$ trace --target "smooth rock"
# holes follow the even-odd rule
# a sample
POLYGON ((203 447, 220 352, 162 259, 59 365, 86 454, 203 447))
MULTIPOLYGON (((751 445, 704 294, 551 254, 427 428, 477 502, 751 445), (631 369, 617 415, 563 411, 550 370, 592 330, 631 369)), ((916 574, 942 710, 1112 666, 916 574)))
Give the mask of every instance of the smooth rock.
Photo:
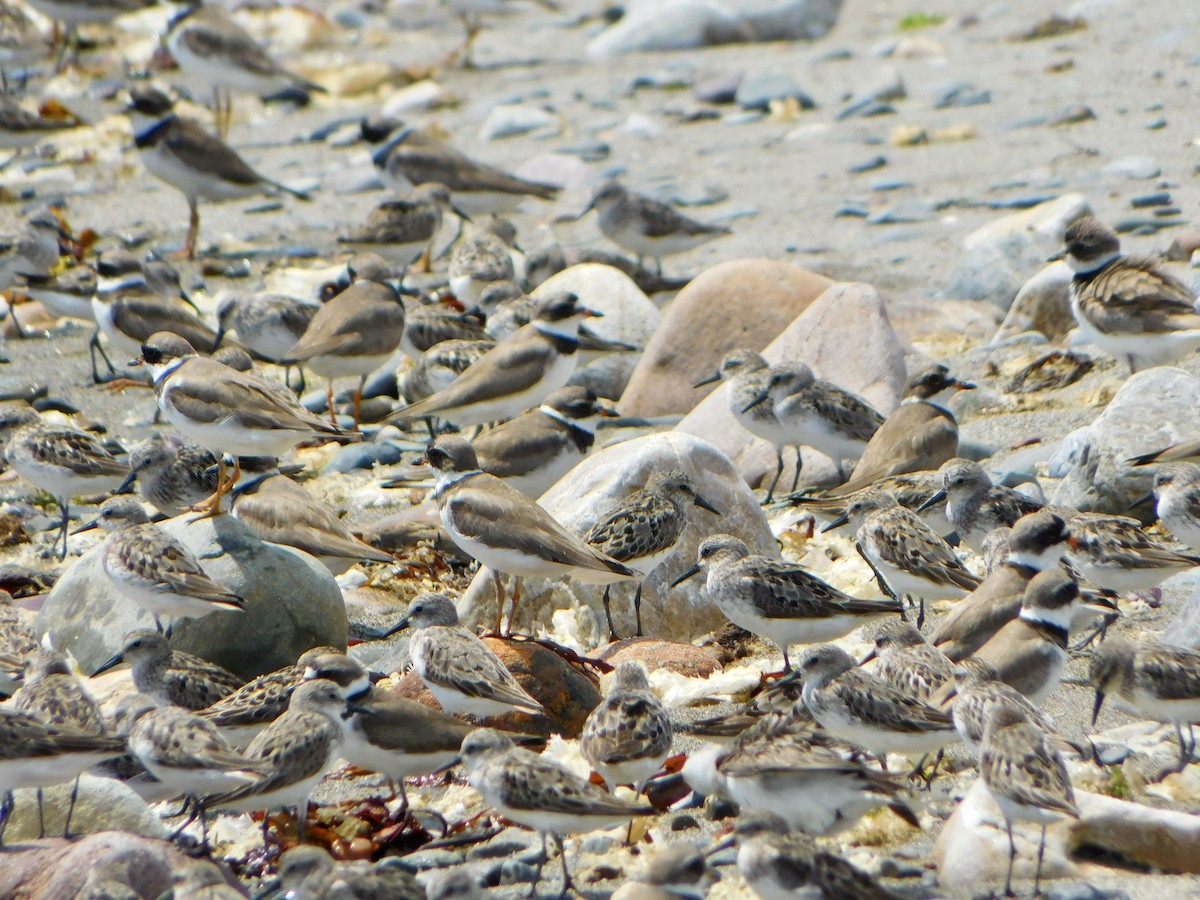
POLYGON ((1029 233, 1017 232, 971 247, 959 261, 943 293, 947 297, 955 299, 985 300, 1005 309, 1009 307, 1026 281, 1043 267, 1048 253, 1047 240, 1037 238, 1029 233))
POLYGON ((385 117, 399 117, 409 113, 431 108, 444 98, 444 90, 439 83, 431 79, 426 79, 406 86, 396 91, 385 100, 379 114, 385 117))
POLYGON ((712 77, 697 83, 693 89, 693 93, 697 99, 708 103, 721 104, 733 103, 743 76, 740 71, 712 77))
POLYGON ((9 845, 7 837, 3 863, 0 867, 0 896, 8 898, 45 898, 51 900, 89 896, 88 889, 98 876, 128 886, 140 897, 151 898, 160 896, 171 888, 174 873, 196 862, 169 842, 111 830, 74 841, 56 838, 28 842, 18 847, 9 845))
POLYGON ((324 473, 346 473, 360 469, 371 470, 377 465, 394 465, 401 462, 402 454, 400 449, 391 443, 360 443, 350 444, 340 448, 322 468, 324 473))
MULTIPOLYGON (((115 779, 84 774, 80 777, 78 794, 70 823, 72 835, 86 835, 109 831, 119 831, 148 838, 165 838, 169 833, 159 816, 129 786, 115 779)), ((37 839, 40 831, 36 789, 29 788, 14 791, 15 810, 6 823, 4 835, 6 844, 37 839)), ((43 789, 46 835, 61 834, 66 824, 66 813, 69 806, 73 781, 43 789)))
POLYGON ((1128 461, 1131 457, 1157 450, 1200 433, 1200 378, 1175 367, 1156 367, 1135 374, 1125 381, 1104 411, 1092 424, 1068 434, 1049 465, 1051 471, 1064 476, 1054 490, 1052 502, 1086 511, 1125 514, 1131 505, 1150 492, 1154 472, 1153 467, 1133 467, 1128 461))
POLYGON ((693 389, 694 383, 714 371, 725 353, 738 347, 764 348, 834 282, 787 262, 762 259, 745 259, 725 262, 712 267, 690 282, 668 307, 634 371, 619 406, 624 415, 648 417, 688 412, 712 389, 693 389))
POLYGON ((1076 324, 1070 308, 1070 285, 1073 274, 1065 262, 1058 261, 1044 268, 1030 279, 1020 288, 992 342, 999 342, 1019 334, 1034 331, 1042 334, 1053 342, 1065 337, 1076 324))
POLYGON ((771 101, 795 98, 798 102, 801 109, 814 109, 816 104, 810 96, 803 91, 797 81, 790 74, 779 72, 762 72, 749 75, 742 80, 736 91, 735 102, 744 109, 769 111, 771 101))
MULTIPOLYGON (((169 520, 160 526, 182 542, 199 558, 207 574, 246 601, 246 611, 219 611, 198 619, 175 620, 171 646, 199 655, 248 679, 291 663, 308 648, 325 644, 344 648, 347 636, 347 620, 340 591, 328 570, 314 558, 296 550, 262 542, 236 518, 226 515, 190 523, 188 515, 169 520)), ((89 549, 54 586, 34 624, 39 633, 50 631, 56 647, 73 654, 85 671, 92 671, 118 651, 123 635, 137 628, 155 627, 150 614, 117 592, 101 569, 102 542, 89 549)))
POLYGON ((825 35, 836 21, 843 0, 685 0, 631 0, 625 4, 625 16, 589 42, 586 52, 592 59, 601 59, 625 53, 658 50, 679 50, 737 42, 813 40, 825 35))
POLYGON ((510 137, 533 134, 538 137, 555 136, 561 132, 561 124, 557 116, 540 107, 520 104, 504 104, 493 107, 480 130, 480 137, 484 140, 497 140, 510 137))
POLYGON ((661 640, 654 638, 629 638, 610 643, 598 654, 598 658, 614 666, 629 660, 642 662, 649 672, 664 669, 691 678, 706 678, 722 670, 721 663, 711 651, 691 643, 661 640))
POLYGON ((866 115, 875 104, 888 104, 894 101, 903 99, 908 95, 899 70, 893 66, 888 66, 878 73, 872 82, 859 89, 837 115, 837 120, 866 115))
POLYGON ((1115 160, 1102 167, 1105 175, 1120 175, 1132 180, 1147 180, 1159 177, 1161 173, 1161 168, 1151 156, 1130 156, 1115 160))
MULTIPOLYGON (((719 518, 702 509, 689 510, 689 522, 679 547, 646 582, 642 605, 644 632, 662 639, 691 640, 725 623, 724 617, 707 596, 700 579, 692 579, 671 590, 670 582, 693 564, 698 543, 718 530, 734 534, 747 541, 753 552, 775 554, 778 548, 759 505, 727 458, 711 444, 691 435, 672 432, 649 435, 614 445, 588 457, 547 492, 538 502, 569 531, 582 535, 655 472, 677 467, 690 475, 698 493, 723 513, 719 518)), ((602 603, 603 587, 569 580, 524 579, 515 629, 529 631, 535 623, 548 627, 554 610, 571 609, 578 611, 579 641, 593 647, 607 636, 602 603)), ((459 602, 459 614, 468 625, 494 625, 497 605, 490 571, 480 570, 459 602)), ((612 590, 613 617, 619 634, 633 632, 632 583, 615 585, 612 590)))
MULTIPOLYGON (((898 404, 907 376, 903 348, 891 324, 883 299, 872 286, 859 283, 834 284, 800 315, 762 352, 769 362, 799 361, 808 364, 818 376, 863 397, 885 415, 898 404)), ((773 477, 776 463, 774 450, 766 441, 753 436, 738 423, 729 408, 727 391, 724 387, 711 393, 682 420, 675 430, 699 436, 713 443, 731 459, 749 485, 756 486, 773 477)), ((805 450, 804 483, 822 483, 836 476, 834 464, 821 454, 805 450)), ((785 470, 780 483, 790 486, 793 470, 792 452, 785 452, 785 470)))
POLYGON ((963 248, 968 251, 979 245, 990 243, 1007 235, 1026 232, 1037 234, 1043 246, 1050 245, 1048 254, 1059 249, 1068 224, 1081 217, 1093 213, 1086 196, 1073 192, 1045 202, 1025 210, 1005 216, 975 230, 963 240, 963 248))

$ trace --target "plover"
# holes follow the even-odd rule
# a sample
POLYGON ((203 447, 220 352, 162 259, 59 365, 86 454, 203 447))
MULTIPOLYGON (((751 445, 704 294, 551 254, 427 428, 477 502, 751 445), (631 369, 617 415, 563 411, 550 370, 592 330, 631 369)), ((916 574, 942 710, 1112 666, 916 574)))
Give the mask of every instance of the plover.
MULTIPOLYGON (((666 470, 652 473, 641 488, 629 494, 619 505, 602 516, 583 538, 585 542, 599 551, 637 571, 643 577, 638 581, 633 600, 636 635, 642 636, 641 599, 645 580, 672 556, 682 540, 693 507, 698 507, 718 516, 723 515, 696 491, 691 477, 681 470, 666 470)), ((611 641, 617 639, 611 611, 608 584, 602 598, 611 641)))
POLYGON ((579 324, 584 317, 599 315, 580 304, 576 294, 564 292, 547 298, 533 321, 485 353, 446 388, 393 414, 387 421, 398 421, 435 416, 460 426, 479 425, 511 418, 538 405, 553 391, 564 386, 576 368, 579 324))
POLYGON ((143 344, 140 360, 149 367, 154 378, 154 388, 160 411, 186 438, 218 454, 227 453, 235 457, 235 474, 227 481, 223 456, 218 457, 218 489, 211 499, 211 515, 219 513, 221 495, 238 479, 237 456, 280 456, 302 441, 317 437, 344 438, 347 432, 308 412, 276 385, 251 373, 240 373, 219 363, 197 356, 191 345, 174 334, 159 333, 143 344))
POLYGON ((601 232, 614 243, 636 254, 640 266, 646 256, 654 259, 660 274, 662 257, 690 251, 711 240, 730 234, 731 230, 725 226, 697 221, 683 214, 673 207, 628 189, 616 181, 609 180, 598 185, 584 214, 592 209, 596 211, 601 232))
POLYGON ((1178 552, 1148 536, 1137 521, 1128 517, 1089 513, 1078 513, 1070 518, 1067 523, 1070 534, 1066 556, 1072 565, 1087 582, 1100 588, 1121 593, 1135 593, 1153 588, 1172 577, 1200 565, 1200 557, 1178 552))
POLYGON ((445 594, 423 593, 411 601, 406 616, 386 636, 409 626, 415 631, 408 646, 413 667, 445 712, 484 718, 506 714, 515 710, 536 714, 542 711, 542 705, 526 691, 490 648, 478 637, 460 624, 454 603, 445 594))
MULTIPOLYGON (((774 417, 791 445, 808 446, 829 457, 837 467, 840 479, 844 481, 843 464, 846 459, 857 459, 885 418, 860 397, 828 381, 816 378, 810 367, 802 363, 770 366, 766 386, 743 412, 747 412, 761 403, 770 403, 774 417)), ((797 469, 803 460, 798 454, 797 469)))
POLYGON ((305 680, 320 678, 331 680, 338 684, 344 697, 354 702, 355 710, 342 720, 344 743, 340 754, 352 764, 378 773, 391 780, 406 806, 408 801, 403 779, 436 773, 457 761, 462 740, 476 727, 449 714, 371 686, 363 669, 350 657, 337 652, 318 655, 308 659, 304 673, 305 680))
POLYGON ((222 137, 226 137, 232 118, 231 91, 240 91, 263 97, 291 88, 324 93, 324 88, 290 71, 273 59, 253 37, 233 21, 224 8, 195 3, 174 16, 168 24, 165 42, 172 56, 186 75, 197 83, 213 88, 217 133, 222 137))
POLYGON ((1193 724, 1200 719, 1200 651, 1152 641, 1132 641, 1115 636, 1106 639, 1094 652, 1089 668, 1089 677, 1096 690, 1092 721, 1094 726, 1106 697, 1112 695, 1140 715, 1174 725, 1180 746, 1180 771, 1191 760, 1195 750, 1193 724), (1184 740, 1183 727, 1186 723, 1188 740, 1184 740))
POLYGON ((119 593, 151 614, 159 631, 163 631, 161 617, 197 618, 222 610, 244 610, 244 601, 208 576, 194 554, 180 541, 149 520, 141 504, 130 497, 111 497, 102 504, 95 519, 77 529, 74 534, 100 526, 107 532, 102 559, 102 569, 119 593))
POLYGON ((71 497, 107 493, 119 485, 128 472, 125 465, 114 457, 94 435, 68 426, 57 426, 44 423, 33 408, 16 405, 0 406, 0 440, 4 441, 4 454, 9 467, 32 485, 54 496, 62 515, 59 539, 63 543, 58 558, 66 559, 71 497))
POLYGON ((394 286, 386 281, 363 277, 324 304, 316 313, 302 337, 279 358, 282 365, 304 365, 327 380, 327 400, 331 420, 333 416, 333 380, 339 377, 357 376, 359 380, 354 397, 355 423, 359 420, 362 392, 367 376, 386 362, 397 350, 404 332, 406 311, 394 286))
POLYGON ((1022 517, 1013 527, 1008 538, 1009 550, 1005 563, 988 575, 975 591, 954 607, 933 633, 929 641, 955 662, 965 659, 977 650, 1008 622, 1018 615, 1028 584, 1038 572, 1058 567, 1067 547, 1069 533, 1062 517, 1048 509, 1022 517))
POLYGON ((194 444, 184 444, 176 439, 155 437, 147 440, 134 447, 129 454, 129 475, 115 493, 122 494, 128 491, 136 481, 140 496, 168 518, 179 515, 185 510, 211 496, 217 488, 217 458, 211 451, 194 444))
POLYGON ((882 590, 899 600, 907 596, 920 597, 923 622, 924 602, 959 598, 978 587, 981 580, 966 567, 945 541, 926 524, 917 513, 899 506, 892 494, 870 492, 853 501, 847 508, 847 516, 854 527, 857 550, 877 576, 882 590))
POLYGON ((278 474, 255 482, 245 490, 237 491, 231 512, 263 541, 296 548, 318 559, 335 575, 342 574, 357 562, 389 563, 394 559, 392 554, 376 549, 355 536, 334 511, 293 480, 278 474))
POLYGON ((613 892, 611 900, 702 900, 718 880, 701 848, 687 844, 666 844, 660 846, 648 862, 644 874, 634 881, 626 881, 613 892))
POLYGON ((267 178, 254 170, 230 147, 219 138, 209 134, 195 121, 173 114, 171 98, 152 88, 135 88, 131 93, 131 109, 137 114, 134 129, 135 142, 144 165, 151 174, 182 192, 187 199, 189 208, 189 227, 182 251, 190 260, 195 258, 200 222, 198 200, 219 201, 246 198, 257 194, 285 192, 303 200, 311 199, 308 194, 267 178))
POLYGON ((1156 514, 1163 525, 1177 539, 1194 551, 1200 552, 1200 467, 1193 463, 1180 462, 1162 465, 1155 474, 1153 493, 1156 500, 1156 514))
POLYGON ((668 712, 651 688, 644 665, 638 661, 624 661, 617 666, 604 699, 588 716, 580 737, 580 752, 613 791, 619 785, 630 785, 639 794, 648 779, 659 771, 670 753, 673 736, 673 728, 668 712))
POLYGON ((778 898, 807 896, 861 900, 898 900, 900 895, 886 889, 868 874, 836 854, 819 847, 807 835, 791 833, 785 820, 773 813, 762 811, 749 811, 739 814, 730 843, 737 842, 737 869, 755 893, 764 900, 778 898))
POLYGON ((1010 853, 1004 895, 1012 896, 1011 880, 1016 849, 1012 831, 1014 822, 1027 821, 1042 826, 1033 896, 1039 896, 1042 858, 1044 851, 1046 825, 1067 817, 1079 817, 1069 776, 1063 759, 1042 730, 1027 720, 1014 706, 1000 705, 993 708, 985 730, 979 765, 980 775, 1004 817, 1009 837, 1010 853))
POLYGON ((124 662, 131 666, 133 681, 138 691, 149 695, 164 704, 174 705, 193 710, 204 709, 239 688, 243 683, 241 679, 224 669, 197 656, 170 648, 165 637, 160 633, 146 628, 128 633, 123 640, 121 650, 97 669, 95 676, 124 662))
POLYGON ((1017 713, 1049 734, 1056 732, 1055 724, 1021 693, 1003 681, 994 666, 982 659, 971 657, 956 664, 954 672, 953 704, 951 710, 955 725, 965 746, 974 757, 979 756, 988 720, 997 706, 1011 706, 1017 713))
POLYGON ((1083 338, 1108 354, 1128 362, 1131 371, 1171 363, 1200 348, 1200 315, 1196 310, 1196 297, 1183 282, 1152 260, 1121 255, 1119 238, 1113 230, 1090 216, 1078 219, 1066 229, 1064 258, 1074 273, 1070 289, 1072 310, 1083 338))
POLYGON ((557 187, 516 177, 490 165, 470 158, 448 145, 433 139, 407 126, 393 134, 382 147, 373 154, 374 163, 386 180, 403 195, 419 185, 431 182, 441 183, 451 191, 456 205, 471 217, 512 211, 528 196, 550 201, 558 191, 557 187))
POLYGON ((957 741, 958 737, 949 713, 933 707, 856 666, 854 659, 842 648, 828 644, 809 649, 797 665, 799 676, 804 680, 803 701, 820 724, 833 734, 859 745, 882 760, 889 753, 920 757, 941 751, 948 745, 957 741))
POLYGON ((972 655, 992 665, 1002 680, 1024 694, 1036 706, 1040 707, 1058 684, 1067 662, 1067 649, 1070 626, 1082 603, 1079 588, 1074 579, 1062 569, 1054 568, 1037 574, 1028 584, 1018 616, 1006 624, 972 655))
POLYGON ((371 210, 363 224, 338 237, 339 244, 358 250, 370 250, 379 254, 389 262, 405 270, 430 250, 442 227, 445 212, 450 211, 464 219, 468 216, 454 206, 449 189, 444 185, 435 182, 416 186, 409 197, 385 201, 371 210))
MULTIPOLYGON (((256 762, 256 767, 263 776, 262 780, 231 790, 202 797, 200 802, 207 808, 231 812, 266 811, 279 807, 296 807, 300 843, 303 843, 309 799, 314 789, 338 758, 343 743, 342 718, 349 708, 337 685, 329 681, 318 679, 297 686, 291 696, 288 709, 257 736, 246 749, 244 756, 256 762)), ((263 837, 266 844, 270 817, 265 815, 263 821, 263 837)))
POLYGON ((311 662, 328 653, 337 653, 336 649, 328 646, 318 646, 307 651, 293 664, 255 678, 207 706, 197 711, 198 715, 211 722, 236 746, 245 746, 267 725, 279 717, 286 710, 292 691, 304 678, 305 671, 311 662))
POLYGON ((859 459, 848 482, 838 490, 846 492, 867 486, 887 476, 936 469, 958 453, 958 424, 946 405, 959 391, 973 389, 974 385, 955 378, 944 364, 935 364, 913 374, 906 387, 902 403, 887 418, 872 437, 859 459))
POLYGON ((730 621, 777 645, 783 654, 785 670, 790 668, 788 649, 792 644, 815 644, 843 637, 858 627, 883 617, 902 612, 901 602, 894 599, 872 600, 851 597, 829 585, 799 565, 770 557, 751 554, 747 545, 735 536, 718 534, 703 541, 697 551, 697 565, 674 581, 674 586, 701 572, 705 572, 707 592, 730 621))
POLYGON ((877 659, 873 672, 881 679, 918 700, 927 701, 938 688, 952 680, 954 673, 954 664, 938 649, 930 645, 916 628, 908 622, 893 620, 880 623, 875 630, 874 649, 862 663, 877 659))
POLYGON ((620 799, 574 774, 561 765, 515 745, 508 735, 492 729, 477 729, 464 739, 460 752, 468 782, 498 814, 509 820, 553 839, 562 858, 564 890, 569 890, 572 884, 562 840, 563 835, 588 832, 628 822, 634 817, 652 814, 654 808, 620 799))
POLYGON ((367 861, 336 861, 323 847, 298 845, 281 854, 278 865, 278 880, 282 891, 281 895, 292 900, 317 900, 336 897, 357 898, 361 900, 426 900, 426 890, 410 872, 399 864, 397 858, 385 859, 373 864, 367 861))
POLYGON ((928 499, 922 506, 928 508, 945 501, 946 513, 961 541, 976 551, 980 550, 988 534, 997 527, 1011 527, 1020 518, 1041 508, 1041 503, 1015 490, 996 485, 983 467, 971 460, 953 458, 942 465, 943 489, 928 499))

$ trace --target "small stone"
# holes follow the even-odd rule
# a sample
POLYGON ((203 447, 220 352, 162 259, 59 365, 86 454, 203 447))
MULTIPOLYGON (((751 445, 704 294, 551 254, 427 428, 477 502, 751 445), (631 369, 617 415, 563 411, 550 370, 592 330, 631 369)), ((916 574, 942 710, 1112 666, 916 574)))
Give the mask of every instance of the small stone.
POLYGON ((1041 895, 1047 900, 1129 900, 1129 896, 1126 892, 1118 890, 1109 891, 1085 882, 1070 882, 1065 884, 1059 883, 1047 886, 1041 895))
POLYGON ((740 82, 735 95, 735 101, 742 109, 765 111, 769 109, 770 101, 794 97, 802 109, 813 109, 817 105, 800 87, 794 78, 786 73, 771 72, 749 74, 740 82))
POLYGON ((529 884, 534 882, 538 873, 534 866, 515 860, 505 860, 500 869, 499 885, 520 884, 529 884))
POLYGON ((877 155, 867 160, 850 166, 847 171, 853 174, 859 174, 876 170, 887 165, 888 161, 886 157, 882 155, 877 155))
POLYGON ((593 854, 602 855, 609 853, 618 843, 612 838, 605 835, 594 835, 585 838, 580 848, 581 852, 593 854))
POLYGON ((936 88, 934 96, 933 107, 937 109, 968 107, 990 103, 992 98, 990 91, 977 89, 973 84, 966 82, 958 82, 936 88))
POLYGON ((680 814, 671 819, 669 825, 670 832, 678 832, 699 829, 701 824, 691 815, 687 814, 680 814))
POLYGON ((1157 117, 1146 124, 1145 128, 1148 130, 1161 130, 1168 126, 1168 120, 1164 117, 1157 117))
MULTIPOLYGON (((84 835, 108 831, 118 831, 149 838, 164 838, 169 833, 159 816, 128 786, 121 781, 85 774, 80 777, 78 793, 70 823, 72 835, 84 835)), ((15 809, 5 822, 5 840, 16 843, 37 838, 40 832, 37 792, 33 788, 15 790, 15 809)), ((74 781, 43 789, 46 834, 60 834, 64 829, 74 781)))
POLYGON ((1161 175, 1161 167, 1150 156, 1131 156, 1115 160, 1104 166, 1103 171, 1105 175, 1120 175, 1133 180, 1146 180, 1156 178, 1161 175))
POLYGON ((956 299, 985 300, 1006 309, 1010 306, 1026 281, 1045 266, 1045 246, 1028 233, 1018 232, 1001 237, 994 241, 973 246, 959 261, 943 294, 956 299))
POLYGON ((925 874, 925 869, 919 865, 892 857, 886 857, 880 862, 879 874, 886 878, 895 878, 900 879, 919 878, 925 874))
POLYGON ((929 202, 915 198, 906 200, 873 213, 867 219, 868 223, 874 225, 909 224, 931 221, 936 217, 936 212, 929 202))
POLYGON ((403 455, 398 447, 386 442, 384 443, 362 443, 350 444, 340 448, 321 470, 327 473, 346 473, 361 469, 371 469, 378 465, 394 465, 400 463, 403 455))
POLYGON ((1130 206, 1136 209, 1151 207, 1163 207, 1171 204, 1171 196, 1169 192, 1164 191, 1135 197, 1130 200, 1130 206))
POLYGON ((1060 127, 1097 119, 1096 113, 1089 107, 1082 104, 1064 109, 1052 114, 1046 118, 1045 124, 1051 127, 1060 127))
POLYGON ((544 138, 558 135, 561 131, 561 124, 557 116, 538 106, 513 104, 495 106, 488 115, 480 131, 480 137, 484 140, 498 140, 514 136, 527 135, 544 138))
POLYGON ((704 80, 696 84, 693 91, 696 98, 704 102, 719 104, 726 104, 735 102, 737 90, 743 79, 743 74, 738 72, 716 76, 704 80))
POLYGON ((722 670, 720 662, 711 651, 690 643, 667 641, 651 638, 631 638, 614 642, 603 649, 599 655, 600 659, 614 666, 629 660, 641 661, 650 672, 663 669, 691 678, 707 678, 722 670))
POLYGON ((734 817, 739 813, 737 803, 714 794, 706 797, 703 806, 704 818, 709 821, 721 821, 734 817))
POLYGON ((404 863, 420 871, 452 867, 463 862, 462 855, 448 850, 440 849, 420 850, 404 855, 404 863))
POLYGON ((1028 280, 1020 289, 1008 310, 1003 321, 992 342, 997 343, 1019 334, 1036 331, 1051 340, 1056 341, 1066 336, 1076 323, 1070 307, 1069 289, 1073 274, 1065 262, 1058 261, 1048 266, 1028 280))
POLYGON ((893 146, 902 147, 916 146, 930 142, 928 132, 923 127, 915 125, 897 125, 890 131, 888 140, 893 146))

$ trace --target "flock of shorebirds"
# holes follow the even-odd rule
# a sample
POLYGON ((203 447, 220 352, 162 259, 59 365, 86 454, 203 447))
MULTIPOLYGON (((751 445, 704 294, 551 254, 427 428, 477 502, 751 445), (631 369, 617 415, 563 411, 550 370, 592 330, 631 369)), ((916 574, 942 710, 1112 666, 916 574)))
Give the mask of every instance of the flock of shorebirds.
MULTIPOLYGON (((497 215, 557 189, 514 177, 401 123, 371 123, 378 167, 398 194, 338 240, 352 254, 343 276, 312 298, 263 293, 224 296, 207 322, 168 262, 110 250, 93 260, 54 209, 38 208, 0 232, 0 287, 38 300, 54 315, 93 322, 92 379, 104 381, 95 356, 133 358, 149 372, 165 433, 129 451, 18 402, 0 407, 6 466, 59 504, 62 519, 47 553, 66 560, 74 533, 103 528, 102 569, 114 592, 152 615, 157 628, 133 631, 101 671, 127 663, 136 690, 103 714, 54 637, 35 634, 14 604, 0 611, 0 752, 2 817, 13 813, 13 790, 68 783, 87 770, 121 778, 147 799, 186 798, 188 815, 175 832, 207 850, 207 814, 297 807, 301 845, 283 854, 277 870, 288 896, 341 896, 331 884, 360 884, 362 896, 473 896, 482 889, 461 874, 420 885, 395 857, 376 866, 339 862, 303 842, 309 795, 339 759, 388 778, 407 809, 404 780, 456 767, 496 814, 554 841, 562 858, 563 892, 573 885, 562 838, 655 814, 642 791, 680 779, 697 795, 723 795, 741 809, 728 840, 712 848, 663 844, 642 881, 621 887, 622 897, 702 896, 710 882, 709 857, 732 842, 741 875, 760 896, 892 897, 898 894, 812 838, 842 832, 881 806, 920 828, 908 781, 886 768, 889 754, 912 759, 914 784, 933 785, 945 749, 963 744, 1009 829, 1008 893, 1012 893, 1015 827, 1038 827, 1080 816, 1064 756, 1084 753, 1039 709, 1060 684, 1070 649, 1090 646, 1095 722, 1107 697, 1177 730, 1180 768, 1193 761, 1192 723, 1200 716, 1200 652, 1104 635, 1122 597, 1147 591, 1200 563, 1200 439, 1132 460, 1153 469, 1157 518, 1179 545, 1151 536, 1136 519, 1053 507, 994 481, 979 462, 961 458, 951 396, 974 387, 938 364, 913 372, 901 404, 887 416, 797 361, 771 365, 754 347, 729 351, 705 383, 721 382, 738 423, 774 446, 779 461, 764 502, 835 531, 847 527, 883 598, 851 597, 798 563, 760 554, 721 529, 723 512, 702 495, 696 473, 658 470, 582 535, 569 532, 535 501, 593 450, 599 420, 616 415, 609 403, 571 381, 583 354, 636 350, 593 334, 584 322, 597 313, 568 291, 533 297, 512 226, 497 215), (363 542, 279 460, 303 443, 358 441, 388 426, 431 437, 423 458, 436 474, 432 497, 451 542, 495 577, 497 637, 512 630, 523 578, 567 578, 601 586, 612 639, 612 587, 627 584, 640 637, 642 583, 663 565, 681 569, 673 585, 697 577, 729 621, 779 648, 783 671, 740 712, 685 728, 708 740, 674 773, 664 769, 683 731, 655 693, 642 663, 622 662, 580 735, 579 751, 606 788, 531 750, 528 736, 477 726, 498 715, 543 712, 536 685, 520 683, 442 594, 420 594, 385 637, 410 628, 410 663, 441 707, 424 706, 382 690, 352 655, 316 646, 290 666, 249 681, 170 646, 171 624, 181 618, 242 614, 243 600, 206 574, 202 560, 158 523, 163 517, 235 515, 263 540, 302 549, 339 574, 354 564, 388 566, 394 556, 363 542), (775 499, 788 448, 814 449, 835 461, 840 485, 775 499), (447 213, 473 225, 458 235, 438 298, 414 288, 408 269, 428 260, 447 213), (398 407, 373 407, 367 380, 403 354, 398 407), (275 371, 325 379, 325 405, 310 409, 275 371), (877 650, 861 662, 835 643, 868 625, 877 650), (72 530, 71 498, 108 495, 92 520, 72 530), (690 522, 710 534, 681 566, 678 551, 690 522), (352 403, 339 405, 334 380, 356 379, 352 403), (924 634, 927 602, 952 607, 924 634)), ((229 93, 318 88, 279 65, 219 7, 194 6, 174 18, 163 41, 183 71, 213 88, 219 135, 175 113, 172 96, 146 84, 130 88, 130 125, 147 171, 185 194, 192 214, 183 256, 197 253, 198 203, 290 189, 253 171, 221 137, 233 113, 229 93)), ((1123 256, 1114 231, 1088 217, 1068 226, 1063 257, 1072 269, 1071 306, 1084 337, 1134 370, 1171 363, 1200 348, 1196 297, 1157 262, 1123 256)), ((608 181, 591 198, 603 234, 639 259, 617 261, 638 278, 661 278, 661 259, 728 233, 608 181)), ((139 0, 28 0, 67 31, 146 5, 139 0)), ((0 138, 33 144, 68 126, 7 99, 0 111, 0 138)), ((459 2, 471 37, 477 10, 459 2)))

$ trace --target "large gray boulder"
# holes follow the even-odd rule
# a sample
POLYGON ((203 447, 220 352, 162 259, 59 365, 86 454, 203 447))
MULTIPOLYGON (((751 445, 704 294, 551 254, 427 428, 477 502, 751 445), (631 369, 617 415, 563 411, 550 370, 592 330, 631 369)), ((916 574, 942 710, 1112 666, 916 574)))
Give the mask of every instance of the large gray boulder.
MULTIPOLYGON (((729 532, 745 540, 755 553, 778 555, 778 548, 761 508, 726 456, 709 443, 686 433, 658 433, 612 446, 587 458, 540 498, 541 505, 569 531, 582 535, 643 484, 652 472, 680 468, 691 476, 697 492, 723 514, 719 517, 699 508, 692 509, 682 543, 647 581, 643 594, 642 615, 645 634, 660 638, 691 640, 724 624, 725 618, 704 592, 702 579, 694 578, 671 590, 668 584, 694 564, 697 545, 712 533, 729 532)), ((524 579, 515 629, 529 631, 535 623, 548 628, 555 609, 580 609, 580 637, 585 643, 602 644, 607 636, 602 603, 603 588, 568 580, 524 579)), ((480 570, 459 603, 460 616, 470 625, 494 625, 497 605, 490 571, 480 570)), ((632 585, 617 585, 612 590, 613 619, 620 635, 633 633, 632 585)))
MULTIPOLYGON (((340 589, 327 569, 313 557, 296 550, 262 542, 238 519, 224 515, 189 523, 188 517, 177 517, 160 525, 172 536, 182 541, 200 560, 207 574, 246 601, 246 611, 218 611, 199 619, 175 620, 171 646, 206 658, 247 679, 294 662, 303 651, 318 645, 346 646, 347 620, 340 589)), ((102 542, 89 549, 54 586, 34 623, 39 632, 49 632, 57 649, 72 653, 86 672, 95 669, 118 650, 123 636, 132 629, 154 627, 153 617, 117 591, 101 568, 102 542)))
MULTIPOLYGON (((136 792, 119 780, 85 774, 80 777, 76 800, 70 822, 71 834, 84 835, 107 831, 118 831, 150 838, 166 838, 169 832, 160 818, 136 792)), ((15 806, 4 831, 5 843, 36 839, 40 832, 40 827, 36 789, 28 788, 14 791, 15 806)), ((66 816, 74 783, 68 782, 44 789, 44 810, 46 835, 61 834, 66 824, 66 816)))
POLYGON ((1089 425, 1069 434, 1050 463, 1050 475, 1062 478, 1053 495, 1053 503, 1088 511, 1120 514, 1150 492, 1154 467, 1133 467, 1129 458, 1157 450, 1200 433, 1200 378, 1174 367, 1157 367, 1137 373, 1124 382, 1105 410, 1089 425))

